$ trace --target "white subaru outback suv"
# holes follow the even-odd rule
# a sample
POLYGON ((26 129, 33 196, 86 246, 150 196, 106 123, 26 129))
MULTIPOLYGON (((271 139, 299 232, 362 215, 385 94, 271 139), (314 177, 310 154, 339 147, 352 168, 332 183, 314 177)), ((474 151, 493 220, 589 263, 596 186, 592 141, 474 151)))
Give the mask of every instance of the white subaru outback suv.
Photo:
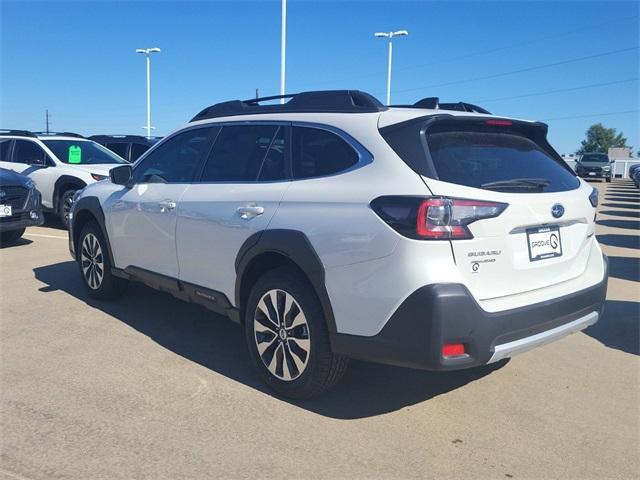
POLYGON ((22 130, 0 130, 0 167, 12 170, 27 176, 33 180, 41 194, 43 210, 52 212, 59 216, 63 226, 67 227, 71 204, 75 192, 94 182, 108 178, 109 168, 126 162, 114 153, 97 143, 72 133, 34 133, 22 130))
POLYGON ((602 313, 607 284, 607 262, 593 234, 598 193, 576 175, 546 141, 546 124, 497 117, 466 103, 441 104, 433 97, 407 107, 386 107, 365 92, 347 91, 301 92, 282 105, 260 105, 260 100, 226 102, 204 109, 189 124, 160 141, 134 164, 111 169, 110 181, 90 185, 81 192, 73 206, 70 247, 90 296, 105 299, 121 294, 131 279, 225 314, 243 326, 251 360, 265 381, 281 395, 305 399, 321 393, 341 379, 350 358, 432 370, 462 369, 498 361, 593 325, 602 313))

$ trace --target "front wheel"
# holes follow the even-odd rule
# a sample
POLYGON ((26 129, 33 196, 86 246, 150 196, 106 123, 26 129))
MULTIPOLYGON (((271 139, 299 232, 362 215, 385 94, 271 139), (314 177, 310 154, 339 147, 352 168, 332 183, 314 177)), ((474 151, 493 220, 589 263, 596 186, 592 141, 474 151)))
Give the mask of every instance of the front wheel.
POLYGON ((58 215, 61 222, 64 228, 67 229, 69 228, 69 219, 71 211, 73 204, 73 198, 76 192, 75 190, 66 190, 60 197, 58 204, 58 215))
POLYGON ((112 264, 109 255, 106 242, 98 225, 94 222, 89 222, 82 230, 80 234, 76 253, 84 285, 89 295, 94 298, 103 300, 115 298, 122 295, 127 287, 127 280, 114 276, 112 272, 112 264))
POLYGON ((295 272, 286 268, 280 268, 264 274, 254 285, 246 305, 244 323, 246 340, 251 360, 265 382, 278 393, 289 398, 303 399, 318 396, 337 384, 346 371, 348 360, 331 352, 326 324, 321 306, 310 284, 295 272))
POLYGON ((610 178, 606 178, 606 183, 611 183, 612 179, 610 178))

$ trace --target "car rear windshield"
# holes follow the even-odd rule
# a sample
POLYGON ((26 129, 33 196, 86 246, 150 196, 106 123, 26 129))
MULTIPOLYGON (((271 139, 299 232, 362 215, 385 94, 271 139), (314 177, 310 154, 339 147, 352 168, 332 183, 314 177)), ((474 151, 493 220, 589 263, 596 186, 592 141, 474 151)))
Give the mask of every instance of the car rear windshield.
POLYGON ((463 131, 427 131, 426 138, 429 153, 438 178, 443 181, 477 188, 518 193, 545 192, 555 192, 576 189, 579 185, 579 181, 571 171, 531 139, 517 133, 509 132, 463 131))
POLYGON ((584 154, 579 161, 584 162, 585 162, 608 163, 609 161, 608 156, 604 154, 584 154))
POLYGON ((86 165, 103 164, 116 164, 127 163, 126 161, 105 147, 92 141, 80 140, 44 140, 43 142, 55 155, 61 161, 68 164, 82 164, 86 165))

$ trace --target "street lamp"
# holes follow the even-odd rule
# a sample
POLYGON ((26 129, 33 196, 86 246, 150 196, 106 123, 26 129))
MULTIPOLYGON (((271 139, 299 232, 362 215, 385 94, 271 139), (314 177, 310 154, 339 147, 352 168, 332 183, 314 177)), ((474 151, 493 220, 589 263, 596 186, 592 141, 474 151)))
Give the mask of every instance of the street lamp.
POLYGON ((399 30, 394 32, 378 32, 374 33, 374 36, 380 38, 388 38, 388 66, 387 83, 387 87, 386 104, 390 106, 391 86, 391 79, 392 57, 392 38, 396 36, 408 36, 408 30, 399 30))
MULTIPOLYGON (((285 95, 285 82, 286 48, 286 0, 281 0, 281 60, 280 91, 280 95, 283 96, 285 95)), ((285 99, 281 98, 279 103, 284 104, 285 99)))
POLYGON ((147 84, 147 123, 146 127, 142 127, 147 130, 147 138, 151 138, 151 130, 156 127, 151 126, 150 96, 150 57, 152 53, 159 52, 161 51, 160 48, 148 48, 144 49, 135 49, 136 53, 140 53, 146 55, 146 62, 147 84))

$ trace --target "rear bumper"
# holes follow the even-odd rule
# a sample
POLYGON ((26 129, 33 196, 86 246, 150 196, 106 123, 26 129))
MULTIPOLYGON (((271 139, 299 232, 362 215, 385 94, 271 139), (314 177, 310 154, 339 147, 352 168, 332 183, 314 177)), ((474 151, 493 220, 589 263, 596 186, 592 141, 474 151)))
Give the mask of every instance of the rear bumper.
POLYGON ((399 307, 379 334, 370 337, 342 334, 331 334, 331 344, 334 352, 350 357, 368 361, 429 370, 454 370, 482 365, 500 360, 556 340, 594 324, 602 314, 607 289, 608 271, 608 262, 604 254, 605 272, 601 282, 586 289, 540 303, 495 313, 487 312, 480 307, 466 287, 461 284, 433 284, 422 287, 409 296, 399 307), (445 358, 441 354, 444 343, 464 343, 466 355, 445 358))
POLYGON ((608 172, 582 172, 578 173, 578 176, 582 178, 588 179, 589 178, 611 178, 612 176, 611 171, 606 171, 608 172))

